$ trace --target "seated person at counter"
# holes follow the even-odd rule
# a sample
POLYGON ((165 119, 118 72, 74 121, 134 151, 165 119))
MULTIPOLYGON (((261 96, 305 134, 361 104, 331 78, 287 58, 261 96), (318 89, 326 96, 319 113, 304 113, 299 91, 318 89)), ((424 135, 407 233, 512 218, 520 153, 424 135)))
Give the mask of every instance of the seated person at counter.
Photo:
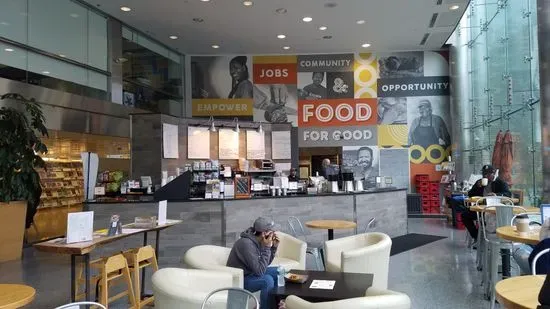
POLYGON ((277 279, 277 267, 268 267, 273 260, 275 256, 279 242, 274 230, 275 226, 273 221, 264 217, 260 217, 255 220, 253 225, 241 234, 241 238, 235 242, 228 258, 227 266, 237 268, 243 269, 244 275, 244 289, 252 292, 261 291, 260 298, 260 308, 270 308, 269 297, 269 293, 274 286, 277 279))
MULTIPOLYGON (((482 169, 482 177, 487 179, 487 185, 483 186, 483 179, 479 179, 472 187, 468 193, 468 197, 479 196, 504 196, 511 197, 511 192, 507 184, 495 176, 495 169, 490 165, 485 165, 482 169)), ((477 216, 476 212, 468 210, 462 212, 462 219, 463 223, 474 240, 477 240, 478 230, 475 223, 477 216)))

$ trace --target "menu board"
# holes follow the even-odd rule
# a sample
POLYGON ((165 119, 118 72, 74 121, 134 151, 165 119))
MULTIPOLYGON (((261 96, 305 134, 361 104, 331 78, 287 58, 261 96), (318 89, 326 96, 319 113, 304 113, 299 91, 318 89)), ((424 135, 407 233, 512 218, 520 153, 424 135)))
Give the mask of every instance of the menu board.
POLYGON ((246 140, 247 150, 247 159, 251 160, 256 159, 265 159, 265 133, 259 133, 256 131, 248 130, 246 133, 247 142, 246 140))
POLYGON ((210 132, 208 128, 202 127, 193 127, 189 126, 188 129, 188 159, 210 159, 210 132))
POLYGON ((291 140, 290 131, 272 131, 272 159, 291 159, 291 140))
POLYGON ((219 159, 239 159, 239 133, 238 133, 231 129, 219 129, 219 159))
POLYGON ((178 129, 178 125, 174 125, 165 123, 163 123, 163 154, 164 158, 175 158, 175 159, 179 158, 179 150, 178 129))

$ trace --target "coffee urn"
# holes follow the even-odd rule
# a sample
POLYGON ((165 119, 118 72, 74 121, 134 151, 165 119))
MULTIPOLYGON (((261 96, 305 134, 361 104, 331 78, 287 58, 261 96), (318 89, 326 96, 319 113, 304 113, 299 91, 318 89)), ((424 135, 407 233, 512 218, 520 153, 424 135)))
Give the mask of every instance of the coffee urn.
POLYGON ((344 191, 347 192, 353 192, 354 190, 354 177, 353 173, 349 172, 344 172, 346 173, 342 173, 344 182, 344 191))
POLYGON ((329 187, 329 192, 333 193, 337 193, 339 192, 338 183, 338 175, 336 174, 334 175, 327 175, 329 187))

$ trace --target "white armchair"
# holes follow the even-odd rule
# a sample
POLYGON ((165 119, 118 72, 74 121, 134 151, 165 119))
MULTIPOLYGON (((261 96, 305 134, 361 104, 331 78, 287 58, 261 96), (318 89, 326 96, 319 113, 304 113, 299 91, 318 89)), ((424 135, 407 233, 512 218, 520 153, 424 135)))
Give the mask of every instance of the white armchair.
POLYGON ((307 243, 296 238, 288 234, 281 232, 275 232, 279 238, 280 242, 275 258, 271 264, 273 266, 283 266, 287 272, 292 269, 296 269, 305 270, 306 264, 306 257, 307 243))
POLYGON ((300 298, 292 295, 286 298, 285 304, 287 309, 411 309, 411 302, 409 297, 405 294, 387 290, 377 290, 370 287, 366 292, 364 297, 360 297, 348 299, 329 302, 311 303, 300 298))
POLYGON ((374 274, 373 284, 372 288, 384 290, 387 289, 389 265, 389 259, 392 241, 388 235, 381 233, 365 233, 332 240, 325 242, 325 250, 326 270, 334 272, 343 272, 370 273, 374 274))
MULTIPOLYGON (((155 272, 152 277, 152 284, 155 301, 155 307, 165 309, 200 309, 203 301, 209 293, 219 288, 234 287, 232 275, 228 272, 173 268, 164 268, 155 272)), ((208 308, 214 308, 225 309, 227 305, 227 294, 217 295, 217 298, 210 298, 208 308)))
POLYGON ((225 247, 210 245, 201 245, 193 247, 186 252, 183 258, 183 261, 188 267, 196 269, 222 271, 227 272, 231 274, 233 278, 233 286, 243 288, 243 270, 238 268, 228 267, 226 265, 231 249, 225 247))

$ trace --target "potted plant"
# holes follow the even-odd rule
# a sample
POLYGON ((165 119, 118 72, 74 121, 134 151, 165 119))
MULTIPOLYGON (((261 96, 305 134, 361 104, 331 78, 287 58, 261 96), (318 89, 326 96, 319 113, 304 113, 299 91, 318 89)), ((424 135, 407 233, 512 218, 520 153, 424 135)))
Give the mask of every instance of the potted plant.
POLYGON ((10 260, 19 259, 21 255, 25 229, 32 224, 34 215, 40 202, 40 198, 42 191, 39 173, 35 170, 39 168, 45 168, 45 163, 39 155, 47 153, 47 147, 41 141, 41 137, 47 137, 48 133, 44 123, 45 119, 40 106, 34 99, 27 99, 18 94, 10 93, 0 96, 0 230, 0 262, 10 260))

